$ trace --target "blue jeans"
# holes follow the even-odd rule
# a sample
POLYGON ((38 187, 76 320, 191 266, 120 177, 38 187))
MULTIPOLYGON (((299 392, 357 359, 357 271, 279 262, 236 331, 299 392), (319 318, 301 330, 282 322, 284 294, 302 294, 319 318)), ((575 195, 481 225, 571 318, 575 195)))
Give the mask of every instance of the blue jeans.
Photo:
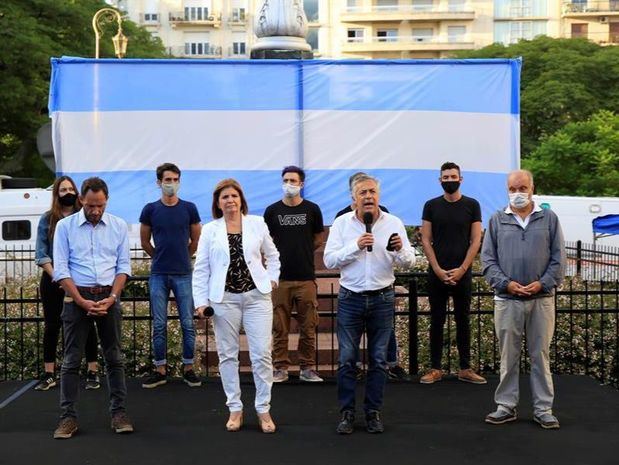
POLYGON ((355 409, 356 370, 356 362, 359 358, 359 345, 364 329, 367 333, 368 347, 368 366, 364 406, 366 413, 371 410, 380 411, 382 407, 385 383, 387 378, 387 367, 386 356, 388 343, 393 331, 393 319, 395 298, 393 288, 373 295, 364 295, 341 288, 338 297, 337 332, 339 348, 339 364, 337 376, 338 390, 338 400, 340 407, 340 411, 355 409))
POLYGON ((167 274, 151 274, 149 281, 150 298, 153 323, 153 346, 155 366, 161 366, 166 364, 168 302, 170 290, 172 290, 176 301, 183 338, 183 364, 188 365, 193 364, 195 347, 195 333, 193 317, 192 283, 190 274, 179 275, 167 274))

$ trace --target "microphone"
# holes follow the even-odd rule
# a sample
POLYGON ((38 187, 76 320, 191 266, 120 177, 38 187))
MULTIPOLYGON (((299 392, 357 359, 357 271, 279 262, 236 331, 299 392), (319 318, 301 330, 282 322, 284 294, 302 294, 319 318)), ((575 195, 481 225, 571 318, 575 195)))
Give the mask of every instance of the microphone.
POLYGON ((203 311, 203 317, 208 318, 208 317, 212 317, 214 314, 214 310, 211 306, 207 306, 203 311))
MULTIPOLYGON (((366 231, 366 233, 371 233, 372 231, 372 227, 373 217, 372 213, 366 211, 363 215, 363 221, 365 225, 366 231)), ((372 245, 367 246, 367 252, 372 252, 373 248, 372 245)))

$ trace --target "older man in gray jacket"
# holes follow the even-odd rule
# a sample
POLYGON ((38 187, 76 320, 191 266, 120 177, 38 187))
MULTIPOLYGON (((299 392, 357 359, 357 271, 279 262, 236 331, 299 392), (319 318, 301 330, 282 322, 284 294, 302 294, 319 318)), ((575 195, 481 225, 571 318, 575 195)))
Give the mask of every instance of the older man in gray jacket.
POLYGON ((550 345, 555 325, 554 288, 560 284, 564 276, 565 252, 562 231, 556 214, 548 209, 543 209, 532 200, 534 186, 532 173, 519 169, 508 175, 509 205, 503 210, 497 211, 491 218, 486 232, 482 249, 483 275, 495 291, 495 329, 499 342, 501 356, 500 381, 495 393, 496 410, 485 417, 485 422, 497 425, 517 420, 516 408, 519 398, 519 365, 522 339, 526 329, 527 345, 531 361, 530 383, 533 397, 534 419, 543 429, 559 429, 559 422, 552 412, 554 392, 549 360, 550 345))

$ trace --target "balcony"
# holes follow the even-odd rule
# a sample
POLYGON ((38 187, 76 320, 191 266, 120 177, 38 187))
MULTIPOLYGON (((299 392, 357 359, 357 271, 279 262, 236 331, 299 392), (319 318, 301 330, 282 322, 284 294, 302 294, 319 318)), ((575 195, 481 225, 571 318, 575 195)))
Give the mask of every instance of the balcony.
POLYGON ((221 24, 221 13, 201 16, 191 16, 182 11, 180 12, 169 12, 169 22, 174 27, 197 26, 209 26, 218 28, 221 24))
POLYGON ((341 12, 341 22, 352 22, 356 23, 382 21, 380 22, 397 21, 450 21, 475 20, 475 12, 467 5, 438 6, 420 5, 401 5, 385 6, 372 5, 370 6, 362 6, 348 7, 341 12))
POLYGON ((602 22, 607 21, 607 16, 619 16, 619 0, 612 0, 608 1, 599 1, 577 2, 563 2, 563 17, 570 18, 578 18, 582 19, 591 18, 598 18, 602 22))
POLYGON ((222 58, 222 46, 212 46, 204 47, 200 50, 196 50, 196 53, 187 52, 186 48, 183 46, 171 46, 173 47, 168 47, 168 51, 172 56, 177 57, 187 58, 206 59, 218 59, 222 58))
POLYGON ((464 35, 454 36, 444 36, 408 36, 382 37, 350 38, 342 44, 342 52, 348 53, 361 52, 420 51, 442 51, 471 50, 475 48, 474 42, 469 37, 464 35))

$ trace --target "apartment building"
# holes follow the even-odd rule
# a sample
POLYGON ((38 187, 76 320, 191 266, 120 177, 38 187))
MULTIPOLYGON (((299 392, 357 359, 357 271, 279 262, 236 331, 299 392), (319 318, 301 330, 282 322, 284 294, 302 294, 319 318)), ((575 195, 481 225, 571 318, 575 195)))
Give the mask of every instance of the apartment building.
MULTIPOLYGON (((619 1, 559 0, 303 0, 308 23, 307 40, 314 50, 315 56, 325 58, 391 59, 404 58, 441 58, 451 56, 455 51, 476 49, 496 42, 508 44, 540 35, 555 37, 584 37, 602 44, 619 44, 619 1)), ((253 25, 256 10, 262 4, 261 0, 112 0, 108 2, 126 12, 131 20, 145 27, 161 39, 171 55, 180 57, 224 59, 229 58, 247 58, 255 39, 253 25)))

